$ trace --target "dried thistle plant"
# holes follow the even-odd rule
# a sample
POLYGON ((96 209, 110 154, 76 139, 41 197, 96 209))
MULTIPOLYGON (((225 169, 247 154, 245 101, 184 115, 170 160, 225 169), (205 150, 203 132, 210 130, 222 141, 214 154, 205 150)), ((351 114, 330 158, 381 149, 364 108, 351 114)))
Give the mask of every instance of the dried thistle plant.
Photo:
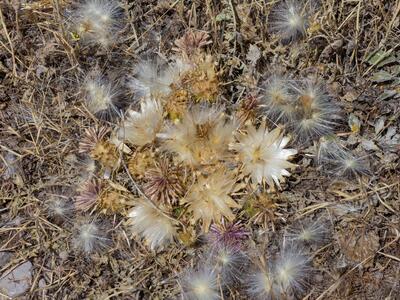
POLYGON ((171 205, 174 205, 178 203, 180 198, 184 195, 185 190, 183 181, 180 175, 181 170, 174 166, 166 159, 162 159, 160 162, 156 163, 155 168, 149 170, 145 173, 143 189, 144 193, 151 199, 156 202, 167 203, 171 205))
POLYGON ((173 49, 178 52, 179 52, 187 58, 192 56, 200 51, 200 49, 211 43, 210 39, 209 41, 209 36, 207 32, 188 30, 179 40, 178 38, 175 42, 176 48, 173 49))
POLYGON ((80 211, 84 211, 85 212, 91 209, 98 201, 104 187, 104 183, 101 181, 96 179, 92 179, 83 184, 83 185, 80 189, 79 194, 75 197, 74 202, 75 208, 80 211))

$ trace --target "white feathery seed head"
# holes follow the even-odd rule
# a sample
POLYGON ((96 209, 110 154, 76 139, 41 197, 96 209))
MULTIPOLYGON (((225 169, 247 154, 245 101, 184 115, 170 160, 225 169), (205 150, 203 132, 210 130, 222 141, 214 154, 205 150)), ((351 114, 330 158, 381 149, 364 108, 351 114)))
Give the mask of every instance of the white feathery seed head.
POLYGON ((105 234, 104 229, 99 223, 94 220, 84 220, 77 223, 74 230, 75 234, 73 241, 73 245, 75 249, 80 250, 86 253, 90 253, 96 251, 104 249, 107 245, 109 241, 105 234))
POLYGON ((320 139, 319 149, 317 155, 317 162, 321 167, 325 171, 336 176, 341 177, 353 178, 361 176, 370 174, 369 163, 366 156, 358 156, 354 155, 352 151, 347 149, 342 145, 338 139, 328 137, 320 139))
POLYGON ((220 295, 216 271, 210 266, 207 265, 198 270, 188 270, 180 281, 180 285, 182 289, 182 293, 183 299, 192 300, 213 300, 220 299, 220 295))
POLYGON ((261 183, 264 181, 271 186, 275 184, 279 187, 285 176, 291 176, 287 169, 295 167, 295 165, 287 161, 298 152, 297 150, 284 148, 288 143, 290 139, 283 136, 279 128, 276 128, 269 132, 264 121, 257 129, 252 125, 247 128, 247 133, 238 135, 238 142, 231 146, 238 154, 240 162, 243 163, 243 172, 250 175, 253 183, 261 183))
POLYGON ((69 218, 72 214, 74 210, 72 201, 69 196, 64 195, 56 193, 57 194, 50 193, 46 195, 48 198, 45 202, 45 204, 46 210, 49 216, 62 219, 64 220, 69 219, 69 218))
POLYGON ((322 243, 327 239, 327 235, 329 231, 327 225, 324 221, 320 220, 309 222, 296 224, 289 228, 285 233, 285 240, 291 243, 312 244, 317 244, 317 245, 322 243))
POLYGON ((296 114, 296 120, 291 124, 294 131, 294 135, 297 140, 304 141, 309 141, 322 136, 331 134, 334 128, 337 124, 338 119, 340 119, 338 108, 331 97, 324 89, 322 85, 311 81, 312 80, 306 80, 298 84, 292 85, 297 97, 296 114))
POLYGON ((109 116, 118 113, 117 103, 119 94, 116 87, 103 77, 94 72, 94 73, 88 75, 84 82, 83 88, 84 98, 84 102, 88 110, 93 114, 101 118, 109 116))
POLYGON ((306 256, 297 248, 295 246, 291 247, 288 245, 282 252, 278 258, 274 263, 274 277, 276 284, 280 291, 280 294, 284 295, 300 293, 302 292, 306 286, 308 276, 310 273, 309 261, 310 259, 306 256))
POLYGON ((173 63, 169 64, 158 57, 156 59, 140 60, 134 68, 134 76, 130 82, 130 87, 138 98, 153 98, 158 99, 162 97, 168 96, 171 91, 173 84, 178 84, 182 74, 189 70, 192 66, 177 58, 173 63))
POLYGON ((228 173, 225 170, 221 169, 207 176, 202 175, 198 177, 197 182, 193 184, 186 197, 182 199, 182 203, 187 203, 190 211, 193 213, 193 219, 196 221, 201 219, 203 223, 203 231, 208 232, 211 222, 219 222, 223 216, 232 222, 235 216, 230 208, 238 208, 242 207, 231 198, 230 194, 235 191, 235 180, 232 175, 228 173))
POLYGON ((283 42, 288 43, 298 39, 305 35, 308 24, 307 16, 305 11, 306 7, 298 0, 282 0, 277 6, 273 8, 269 17, 270 28, 272 32, 278 35, 283 42))
POLYGON ((237 122, 234 120, 228 120, 222 109, 213 107, 196 105, 184 115, 182 120, 175 124, 168 126, 164 132, 158 135, 163 141, 162 149, 177 154, 179 160, 189 165, 209 164, 226 158, 228 150, 228 145, 233 139, 233 134, 237 127, 237 122))
POLYGON ((152 143, 156 139, 156 134, 160 131, 163 124, 163 111, 162 107, 158 101, 151 99, 146 99, 141 101, 141 111, 139 112, 128 109, 127 116, 118 132, 119 139, 128 141, 132 144, 138 146, 143 146, 147 144, 152 143))
POLYGON ((293 121, 296 112, 295 111, 296 106, 295 103, 296 97, 291 88, 290 82, 287 78, 280 76, 274 75, 267 79, 262 88, 262 98, 261 96, 262 103, 261 105, 269 116, 273 119, 274 122, 282 121, 287 122, 293 121))
POLYGON ((72 15, 72 21, 75 31, 78 35, 79 39, 89 44, 96 44, 104 47, 108 47, 115 43, 118 31, 122 29, 123 10, 122 9, 119 2, 115 0, 86 0, 79 4, 74 11, 72 15))
POLYGON ((254 272, 252 272, 248 275, 247 282, 246 287, 247 285, 247 291, 248 295, 252 297, 252 299, 258 299, 262 300, 269 299, 279 299, 279 294, 280 292, 277 286, 270 268, 265 268, 263 267, 254 272))
POLYGON ((243 272, 246 266, 248 261, 245 253, 236 247, 232 245, 222 245, 211 248, 206 254, 211 259, 212 265, 216 266, 216 270, 220 276, 223 284, 225 285, 241 281, 243 272))
POLYGON ((165 246, 172 242, 177 234, 176 226, 172 219, 168 218, 164 213, 160 212, 161 208, 156 208, 149 202, 143 199, 139 199, 132 210, 129 213, 131 228, 134 233, 144 238, 146 242, 152 250, 155 250, 165 246))

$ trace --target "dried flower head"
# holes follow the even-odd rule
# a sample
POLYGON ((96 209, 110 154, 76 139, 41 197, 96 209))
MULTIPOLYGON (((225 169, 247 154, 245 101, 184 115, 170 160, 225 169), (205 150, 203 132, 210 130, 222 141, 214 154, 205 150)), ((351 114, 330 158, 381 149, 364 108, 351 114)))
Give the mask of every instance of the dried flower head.
POLYGON ((132 229, 134 233, 143 237, 151 249, 154 250, 165 246, 172 242, 177 235, 176 225, 172 219, 168 217, 166 212, 162 211, 162 207, 157 208, 147 201, 143 199, 139 199, 132 210, 129 212, 130 222, 132 225, 132 229))
POLYGON ((305 35, 308 24, 306 12, 306 7, 302 5, 299 0, 284 0, 272 9, 269 20, 271 31, 279 36, 283 43, 287 43, 291 42, 305 35))
POLYGON ((323 88, 321 84, 315 83, 309 80, 307 80, 298 85, 292 85, 297 97, 296 104, 296 119, 292 124, 292 125, 296 139, 305 142, 322 136, 331 134, 339 118, 338 109, 329 95, 323 88))
POLYGON ((118 1, 112 0, 87 0, 80 3, 73 12, 71 20, 74 26, 76 37, 89 44, 97 44, 104 47, 108 47, 115 43, 118 31, 122 29, 122 22, 123 12, 118 1))
POLYGON ((198 270, 188 270, 180 281, 180 285, 182 288, 182 294, 184 299, 197 300, 213 300, 220 299, 219 286, 218 287, 217 275, 211 266, 205 266, 198 270))
POLYGON ((74 202, 75 208, 78 210, 86 212, 87 211, 91 209, 98 201, 102 191, 104 187, 104 185, 101 181, 94 179, 92 179, 88 181, 81 187, 79 194, 75 197, 74 202))
POLYGON ((129 141, 132 144, 138 146, 143 146, 147 144, 152 143, 155 139, 157 134, 161 129, 163 122, 163 110, 158 101, 150 99, 146 99, 141 102, 141 113, 131 110, 129 110, 126 118, 118 132, 120 139, 129 141))
POLYGON ((130 174, 134 177, 139 178, 143 178, 147 170, 153 167, 154 165, 155 154, 150 150, 152 149, 145 148, 147 149, 142 149, 135 151, 131 157, 128 162, 128 167, 130 174))
POLYGON ((241 125, 244 125, 248 123, 254 123, 257 117, 258 111, 261 106, 260 104, 260 100, 257 96, 250 94, 249 93, 240 103, 237 109, 236 114, 238 120, 241 125))
POLYGON ((112 169, 116 169, 119 165, 120 161, 118 152, 116 146, 106 140, 105 137, 109 131, 107 127, 102 127, 98 128, 89 128, 85 130, 85 134, 79 144, 79 153, 88 153, 94 159, 99 161, 104 166, 112 169))
POLYGON ((185 191, 183 182, 181 178, 180 174, 182 170, 178 170, 178 168, 170 164, 167 159, 165 159, 156 164, 155 168, 148 170, 145 174, 145 183, 143 186, 143 190, 146 195, 147 196, 154 201, 157 202, 167 203, 172 205, 178 203, 180 198, 183 196, 185 191))
POLYGON ((208 55, 206 56, 200 56, 196 59, 195 63, 195 67, 188 70, 184 73, 181 79, 181 83, 189 92, 194 101, 203 101, 214 102, 219 94, 219 88, 220 84, 218 76, 219 75, 216 69, 216 65, 212 56, 208 55))
POLYGON ((121 192, 110 187, 108 187, 103 190, 99 198, 99 205, 102 210, 103 213, 108 214, 120 213, 124 210, 126 203, 126 198, 128 197, 121 192))
POLYGON ((221 109, 208 107, 195 106, 185 114, 181 122, 169 126, 164 133, 158 135, 164 140, 162 148, 170 152, 177 154, 180 161, 189 165, 211 164, 226 157, 228 149, 228 145, 233 139, 233 133, 237 127, 236 122, 227 120, 221 109))
POLYGON ((223 170, 222 168, 207 176, 202 175, 198 177, 197 182, 193 185, 184 199, 182 199, 182 203, 188 203, 189 209, 193 214, 193 220, 196 221, 202 219, 203 231, 207 232, 212 221, 219 222, 224 217, 231 221, 235 218, 231 208, 238 208, 242 207, 231 198, 230 194, 235 191, 235 180, 232 175, 223 170))
POLYGON ((289 168, 293 168, 295 165, 287 161, 289 158, 298 152, 294 149, 283 149, 289 141, 289 137, 283 137, 279 128, 276 128, 269 133, 265 123, 262 123, 257 130, 253 125, 248 127, 246 134, 242 134, 238 136, 238 142, 232 145, 232 149, 238 152, 240 162, 242 162, 244 166, 243 172, 250 175, 253 183, 261 183, 265 180, 268 185, 273 186, 275 184, 280 188, 280 181, 282 181, 284 176, 288 176, 291 174, 285 169, 289 168))
POLYGON ((211 43, 211 41, 209 41, 209 36, 207 32, 189 30, 179 39, 175 40, 175 44, 177 48, 174 48, 174 50, 180 52, 186 57, 190 57, 194 54, 198 53, 202 47, 203 47, 211 43))
POLYGON ((77 222, 74 231, 75 237, 74 235, 73 244, 74 248, 82 251, 88 253, 95 251, 99 251, 105 248, 109 241, 105 234, 104 228, 99 223, 94 220, 82 220, 84 221, 77 222))
POLYGON ((233 223, 228 223, 223 219, 220 224, 212 224, 210 228, 210 238, 213 245, 218 245, 231 246, 237 248, 241 248, 243 241, 248 238, 250 233, 243 226, 240 221, 233 223))
POLYGON ((292 122, 295 116, 296 112, 295 110, 296 106, 296 96, 291 88, 290 82, 287 78, 280 76, 274 75, 267 79, 262 88, 262 106, 265 110, 268 116, 272 118, 274 122, 282 121, 285 122, 292 122))

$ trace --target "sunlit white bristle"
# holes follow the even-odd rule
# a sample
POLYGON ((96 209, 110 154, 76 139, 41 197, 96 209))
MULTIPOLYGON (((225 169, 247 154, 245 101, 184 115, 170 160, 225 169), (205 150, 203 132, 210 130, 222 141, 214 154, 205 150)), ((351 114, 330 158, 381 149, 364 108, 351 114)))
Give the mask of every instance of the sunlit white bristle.
POLYGON ((79 222, 76 224, 75 233, 73 244, 75 249, 80 250, 86 253, 90 253, 96 251, 104 249, 107 245, 109 241, 105 234, 104 229, 99 223, 93 220, 87 220, 85 221, 79 222))
POLYGON ((308 22, 306 13, 305 8, 302 3, 298 0, 282 0, 277 6, 273 8, 269 17, 269 20, 271 31, 279 36, 282 41, 286 43, 296 40, 304 36, 306 32, 307 25, 308 22))
POLYGON ((304 223, 299 223, 292 226, 285 232, 285 240, 291 243, 310 244, 320 244, 327 240, 327 235, 329 231, 326 223, 320 220, 316 220, 316 221, 304 223))
POLYGON ((70 218, 74 210, 72 201, 69 196, 58 194, 59 193, 52 194, 54 193, 51 193, 47 194, 48 199, 45 202, 45 204, 46 210, 49 216, 54 218, 58 218, 62 220, 66 220, 70 218))
POLYGON ((83 88, 84 96, 84 101, 87 108, 91 113, 101 118, 105 118, 119 113, 118 103, 119 99, 119 94, 116 87, 103 77, 98 75, 89 75, 84 82, 83 88))
POLYGON ((292 85, 296 95, 296 118, 291 125, 294 132, 293 134, 297 141, 307 142, 325 135, 328 135, 332 133, 340 117, 338 108, 331 97, 324 89, 321 84, 316 83, 306 79, 305 81, 292 85))
POLYGON ((164 247, 172 242, 177 234, 176 225, 172 219, 168 218, 165 214, 167 212, 161 213, 161 208, 157 209, 147 201, 143 199, 139 199, 129 214, 132 231, 136 234, 144 238, 148 245, 153 250, 164 247))
POLYGON ((295 103, 296 97, 291 88, 290 82, 287 78, 278 76, 272 76, 263 84, 262 91, 262 100, 261 105, 264 109, 269 117, 275 122, 284 121, 282 122, 292 121, 295 116, 295 110, 296 106, 295 103))
POLYGON ((232 145, 232 149, 238 153, 240 160, 244 166, 244 173, 249 174, 254 184, 265 182, 272 187, 276 184, 279 187, 285 176, 290 176, 288 169, 295 167, 296 166, 287 160, 298 152, 294 149, 286 149, 284 148, 288 143, 290 139, 283 136, 279 128, 274 128, 270 133, 263 122, 257 130, 254 126, 249 126, 246 134, 242 134, 238 136, 238 142, 232 145))
POLYGON ((174 63, 169 64, 160 58, 154 58, 156 59, 140 60, 134 68, 134 75, 130 83, 130 87, 137 98, 147 98, 149 99, 154 98, 158 99, 161 97, 167 96, 171 91, 172 85, 178 83, 181 75, 192 67, 191 66, 178 59, 174 63))
POLYGON ((183 299, 190 300, 213 300, 220 299, 220 295, 216 271, 210 266, 205 266, 198 270, 188 270, 184 276, 180 281, 180 285, 182 289, 182 293, 183 299))
POLYGON ((123 12, 119 2, 114 0, 86 0, 79 4, 74 11, 72 15, 72 22, 74 25, 74 29, 78 35, 79 39, 88 44, 96 44, 104 47, 108 47, 114 44, 118 35, 118 31, 120 31, 122 27, 123 12))
POLYGON ((141 146, 151 143, 155 140, 156 134, 160 131, 163 124, 163 111, 161 106, 158 101, 151 99, 146 99, 141 102, 141 111, 139 112, 131 110, 128 110, 126 118, 118 132, 118 135, 121 140, 125 140, 129 142, 134 145, 141 146))
POLYGON ((321 139, 317 155, 317 162, 322 169, 328 173, 332 174, 339 177, 356 178, 360 176, 370 174, 369 162, 366 156, 357 156, 350 150, 345 148, 338 139, 329 137, 321 139))

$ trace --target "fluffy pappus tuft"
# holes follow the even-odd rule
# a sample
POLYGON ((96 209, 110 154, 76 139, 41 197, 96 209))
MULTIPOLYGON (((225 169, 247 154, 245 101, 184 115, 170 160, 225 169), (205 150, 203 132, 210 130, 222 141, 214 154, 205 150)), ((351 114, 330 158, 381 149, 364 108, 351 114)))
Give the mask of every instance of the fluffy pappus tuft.
POLYGON ((270 266, 259 265, 256 269, 251 270, 247 276, 246 283, 246 290, 248 295, 251 296, 251 299, 257 299, 261 300, 270 299, 279 299, 279 291, 273 276, 273 273, 270 266))
POLYGON ((352 153, 352 151, 347 149, 337 140, 334 138, 329 137, 323 138, 320 141, 319 147, 317 155, 317 162, 325 172, 332 174, 339 177, 356 178, 363 175, 369 175, 370 173, 369 160, 368 162, 367 156, 357 156, 352 153))
POLYGON ((234 246, 230 245, 220 245, 211 248, 206 254, 208 258, 209 257, 212 264, 214 266, 222 281, 222 284, 227 285, 235 283, 241 282, 243 273, 248 263, 248 259, 245 252, 234 246))
POLYGON ((73 24, 74 29, 77 38, 88 44, 96 44, 101 46, 107 48, 115 44, 118 33, 122 28, 123 12, 119 2, 115 0, 87 0, 78 4, 72 14, 71 21, 73 24))
POLYGON ((83 220, 76 223, 74 231, 73 245, 75 249, 88 253, 99 251, 105 248, 108 244, 110 240, 106 236, 103 226, 95 220, 83 220))
POLYGON ((167 151, 177 154, 179 160, 188 165, 192 165, 211 164, 225 158, 228 150, 228 145, 233 139, 233 132, 237 129, 237 124, 233 119, 228 121, 222 109, 213 107, 196 105, 184 115, 182 120, 176 124, 172 124, 162 133, 158 135, 163 141, 162 148, 167 151))
POLYGON ((293 245, 287 245, 280 255, 274 263, 274 277, 276 284, 280 291, 280 295, 295 295, 303 292, 307 284, 307 278, 309 277, 311 269, 309 265, 310 258, 305 255, 297 248, 293 245))
POLYGON ((327 236, 329 232, 328 226, 325 222, 320 220, 315 220, 317 221, 296 224, 288 228, 288 229, 285 233, 285 241, 288 241, 290 243, 312 244, 316 244, 318 245, 323 243, 327 240, 327 236))
POLYGON ((162 207, 157 208, 147 201, 143 199, 139 199, 132 210, 129 213, 131 228, 134 233, 144 238, 151 249, 154 250, 164 247, 173 241, 177 234, 176 225, 173 220, 166 215, 166 212, 161 211, 162 207))
POLYGON ((121 94, 119 88, 115 85, 114 85, 104 77, 98 74, 98 72, 94 71, 88 75, 84 81, 83 85, 82 90, 84 97, 84 102, 87 109, 91 113, 100 119, 110 120, 120 115, 121 98, 121 94))
POLYGON ((150 98, 159 99, 168 96, 172 90, 172 85, 179 84, 180 76, 192 67, 188 64, 178 59, 174 63, 169 64, 158 57, 154 59, 142 60, 138 62, 133 71, 134 75, 130 82, 130 87, 137 98, 150 98))
POLYGON ((248 126, 246 133, 238 135, 238 141, 230 146, 230 147, 238 153, 239 161, 243 163, 243 172, 250 175, 253 183, 255 184, 259 184, 265 181, 269 186, 273 186, 276 184, 280 188, 280 181, 282 181, 285 176, 290 176, 290 173, 286 169, 295 167, 296 166, 287 160, 297 153, 297 150, 284 148, 288 143, 290 139, 282 135, 280 129, 276 128, 269 132, 264 121, 257 130, 253 125, 248 126))
POLYGON ((205 266, 198 270, 188 270, 184 276, 178 281, 182 289, 182 293, 183 299, 192 300, 213 300, 220 299, 219 285, 218 284, 217 275, 214 269, 210 266, 205 266))
POLYGON ((303 5, 303 3, 298 0, 282 0, 277 6, 273 8, 269 17, 270 28, 271 32, 277 34, 284 43, 289 43, 298 39, 302 37, 306 34, 306 30, 308 25, 308 18, 306 13, 306 9, 311 9, 303 5))
POLYGON ((296 113, 296 96, 293 91, 291 87, 291 81, 285 77, 274 75, 265 81, 261 89, 262 97, 260 97, 261 101, 261 106, 269 117, 275 122, 283 121, 284 122, 291 122, 294 120, 296 113))
POLYGON ((143 146, 147 144, 152 143, 156 139, 156 134, 160 131, 163 124, 163 110, 161 106, 158 101, 151 99, 146 99, 141 102, 141 112, 137 112, 132 110, 128 110, 126 118, 118 132, 119 139, 128 141, 132 144, 138 146, 143 146))
POLYGON ((219 222, 224 217, 231 221, 233 220, 235 216, 230 208, 240 208, 241 206, 232 199, 230 195, 235 191, 235 181, 234 177, 223 169, 215 170, 215 171, 207 176, 203 175, 199 176, 196 183, 193 184, 185 197, 181 202, 188 204, 188 208, 193 214, 193 221, 202 220, 202 228, 207 233, 212 221, 219 222))
POLYGON ((47 192, 45 194, 46 199, 44 203, 47 214, 51 217, 55 219, 62 220, 62 221, 69 220, 73 214, 74 210, 73 203, 71 198, 72 192, 69 187, 63 186, 54 186, 47 192))
POLYGON ((291 126, 294 132, 294 137, 301 142, 306 142, 322 136, 332 134, 337 122, 340 118, 339 114, 339 110, 329 95, 324 89, 322 85, 309 80, 306 80, 292 86, 296 94, 296 119, 292 122, 291 126))

